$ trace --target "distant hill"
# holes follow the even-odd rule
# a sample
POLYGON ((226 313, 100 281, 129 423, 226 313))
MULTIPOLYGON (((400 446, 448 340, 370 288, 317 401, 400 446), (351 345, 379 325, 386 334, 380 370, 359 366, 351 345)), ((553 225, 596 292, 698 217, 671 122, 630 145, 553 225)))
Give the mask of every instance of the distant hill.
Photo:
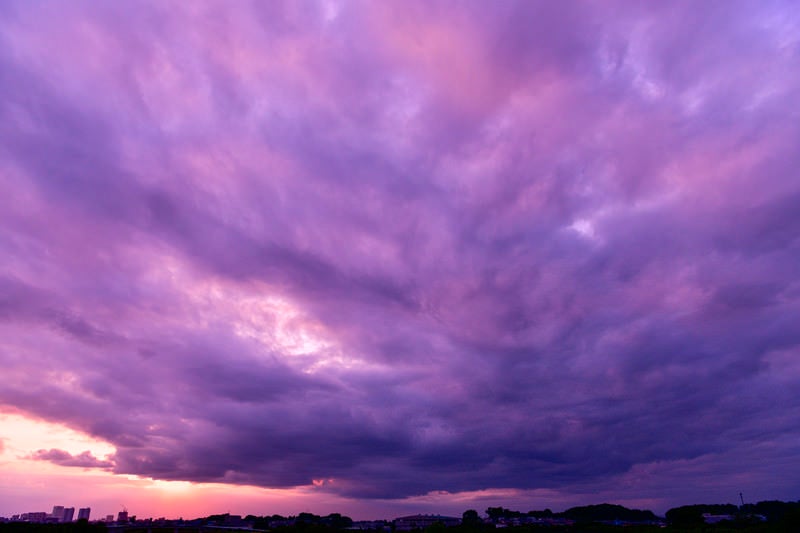
POLYGON ((648 510, 629 509, 624 506, 604 503, 596 505, 580 506, 568 509, 559 515, 577 522, 603 522, 610 521, 633 522, 653 522, 659 519, 652 511, 648 510))
POLYGON ((519 518, 525 516, 541 519, 565 519, 583 523, 592 522, 610 522, 614 521, 625 522, 654 522, 660 520, 651 510, 630 509, 620 505, 604 503, 600 504, 573 507, 563 512, 555 513, 548 509, 541 511, 531 511, 524 513, 499 507, 491 507, 487 509, 486 513, 493 521, 519 518))
POLYGON ((763 517, 768 523, 782 523, 800 526, 800 502, 787 502, 772 500, 770 501, 762 501, 755 504, 746 504, 740 507, 733 504, 698 504, 682 506, 670 509, 666 514, 667 521, 673 526, 692 526, 704 523, 703 514, 718 515, 730 515, 734 521, 744 521, 756 515, 763 517))

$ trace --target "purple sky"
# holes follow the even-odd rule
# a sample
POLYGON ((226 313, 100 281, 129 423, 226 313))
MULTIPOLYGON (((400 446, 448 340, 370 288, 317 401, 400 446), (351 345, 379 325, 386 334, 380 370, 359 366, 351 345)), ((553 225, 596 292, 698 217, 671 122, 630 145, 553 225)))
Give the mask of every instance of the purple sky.
MULTIPOLYGON (((0 411, 11 417, 0 429, 0 471, 32 471, 43 462, 63 480, 74 474, 244 485, 275 490, 315 512, 314 498, 364 516, 403 509, 458 511, 501 504, 523 510, 607 501, 640 504, 660 511, 682 503, 735 501, 740 490, 751 500, 799 498, 800 479, 800 12, 794 2, 685 2, 0 2, 0 411), (110 453, 15 443, 15 419, 53 423, 108 446, 110 453)), ((38 491, 0 483, 1 514, 34 510, 38 491)), ((271 513, 268 504, 248 503, 240 512, 271 513)))

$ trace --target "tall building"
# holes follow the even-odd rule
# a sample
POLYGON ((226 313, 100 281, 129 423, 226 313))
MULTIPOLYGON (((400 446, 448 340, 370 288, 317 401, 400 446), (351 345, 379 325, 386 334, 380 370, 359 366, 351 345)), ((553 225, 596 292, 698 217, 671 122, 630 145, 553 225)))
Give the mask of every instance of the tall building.
POLYGON ((90 517, 91 510, 92 509, 88 507, 86 508, 80 508, 78 512, 78 516, 77 519, 80 520, 84 519, 88 521, 90 517))
POLYGON ((53 519, 57 522, 59 522, 63 521, 64 510, 64 506, 54 506, 52 512, 50 516, 53 519))
POLYGON ((66 522, 68 523, 73 521, 75 509, 74 507, 70 507, 68 508, 64 508, 62 517, 61 522, 66 522))
POLYGON ((123 510, 118 513, 117 522, 120 523, 127 523, 128 521, 128 514, 127 510, 123 510))

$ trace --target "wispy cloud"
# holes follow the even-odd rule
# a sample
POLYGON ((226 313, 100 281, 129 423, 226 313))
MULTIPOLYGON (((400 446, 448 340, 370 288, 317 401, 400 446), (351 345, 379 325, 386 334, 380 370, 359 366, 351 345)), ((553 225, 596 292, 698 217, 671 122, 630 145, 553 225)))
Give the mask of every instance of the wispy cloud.
POLYGON ((103 460, 96 457, 89 451, 85 451, 77 455, 73 455, 66 451, 58 449, 50 449, 48 450, 40 449, 28 457, 28 459, 43 461, 48 461, 61 466, 88 468, 100 468, 107 469, 113 467, 113 462, 109 460, 103 460))

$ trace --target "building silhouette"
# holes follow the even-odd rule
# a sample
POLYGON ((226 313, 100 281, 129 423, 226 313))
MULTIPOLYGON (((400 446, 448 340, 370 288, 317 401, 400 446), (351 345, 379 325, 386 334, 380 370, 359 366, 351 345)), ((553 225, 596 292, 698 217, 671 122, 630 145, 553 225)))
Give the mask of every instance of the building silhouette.
POLYGON ((441 523, 446 527, 456 526, 461 523, 461 519, 456 517, 451 517, 440 515, 424 515, 418 514, 396 518, 394 521, 395 531, 409 531, 417 529, 424 529, 437 523, 441 523))

